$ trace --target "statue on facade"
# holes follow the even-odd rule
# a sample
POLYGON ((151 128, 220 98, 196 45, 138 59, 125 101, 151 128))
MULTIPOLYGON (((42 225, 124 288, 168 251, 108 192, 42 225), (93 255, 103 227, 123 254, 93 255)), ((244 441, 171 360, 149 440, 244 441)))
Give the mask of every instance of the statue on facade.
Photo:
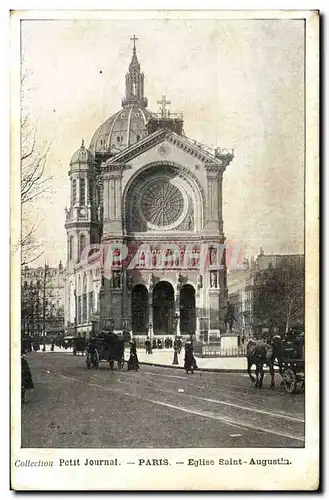
POLYGON ((203 280, 202 275, 198 275, 197 284, 198 288, 202 288, 203 286, 203 280))
POLYGON ((210 265, 215 265, 216 263, 217 252, 216 249, 212 248, 210 250, 210 265))
POLYGON ((180 273, 178 271, 176 274, 176 286, 177 290, 180 290, 182 283, 182 277, 180 273))
POLYGON ((212 272, 210 275, 210 284, 211 288, 217 288, 217 276, 216 272, 212 272))
POLYGON ((151 260, 152 267, 156 267, 157 263, 157 252, 154 248, 152 251, 152 255, 151 260))
POLYGON ((121 285, 121 273, 118 271, 113 273, 113 288, 116 289, 120 289, 121 285))
POLYGON ((185 259, 185 247, 181 247, 180 250, 180 266, 183 267, 185 259))
POLYGON ((149 276, 148 281, 148 283, 149 287, 153 287, 154 283, 154 277, 152 272, 149 276))
POLYGON ((133 288, 132 287, 133 282, 131 273, 128 271, 126 279, 127 284, 127 288, 129 289, 133 288))
POLYGON ((177 248, 175 248, 173 254, 173 259, 174 265, 175 267, 179 267, 179 256, 180 258, 179 252, 177 248))
POLYGON ((139 266, 141 267, 145 267, 145 253, 146 252, 142 251, 139 256, 139 266))
POLYGON ((193 216, 191 215, 188 216, 187 224, 187 228, 189 231, 193 230, 193 216))

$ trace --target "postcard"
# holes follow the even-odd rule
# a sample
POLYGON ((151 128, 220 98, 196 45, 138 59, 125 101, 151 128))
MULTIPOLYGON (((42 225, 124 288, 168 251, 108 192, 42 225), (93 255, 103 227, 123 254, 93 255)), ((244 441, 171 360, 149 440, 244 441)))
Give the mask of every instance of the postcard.
POLYGON ((319 220, 319 13, 315 11, 264 11, 152 10, 64 11, 11 11, 11 488, 17 491, 139 491, 316 490, 319 486, 319 220))

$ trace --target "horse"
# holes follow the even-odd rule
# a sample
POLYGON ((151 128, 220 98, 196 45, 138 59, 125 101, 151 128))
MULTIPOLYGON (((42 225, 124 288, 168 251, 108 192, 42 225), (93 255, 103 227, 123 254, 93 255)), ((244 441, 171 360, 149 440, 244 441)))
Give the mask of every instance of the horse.
POLYGON ((255 382, 255 387, 262 388, 264 375, 264 370, 263 368, 264 364, 268 365, 271 377, 271 388, 275 389, 274 372, 274 359, 275 355, 273 346, 263 341, 259 340, 249 339, 246 346, 247 356, 247 364, 248 362, 247 372, 252 382, 255 382), (252 365, 256 365, 255 375, 256 373, 256 378, 252 375, 251 370, 252 365))

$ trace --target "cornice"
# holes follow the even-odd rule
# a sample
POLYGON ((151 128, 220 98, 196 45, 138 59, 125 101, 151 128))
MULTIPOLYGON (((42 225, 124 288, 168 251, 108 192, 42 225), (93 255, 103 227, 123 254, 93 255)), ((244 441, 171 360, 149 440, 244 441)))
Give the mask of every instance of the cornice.
POLYGON ((217 169, 223 166, 223 162, 205 151, 191 144, 183 138, 185 136, 180 136, 166 129, 162 129, 140 141, 118 155, 112 159, 114 160, 109 159, 106 163, 106 169, 110 165, 115 165, 119 161, 124 163, 128 162, 135 157, 164 141, 165 140, 197 159, 205 163, 209 162, 217 165, 217 169))

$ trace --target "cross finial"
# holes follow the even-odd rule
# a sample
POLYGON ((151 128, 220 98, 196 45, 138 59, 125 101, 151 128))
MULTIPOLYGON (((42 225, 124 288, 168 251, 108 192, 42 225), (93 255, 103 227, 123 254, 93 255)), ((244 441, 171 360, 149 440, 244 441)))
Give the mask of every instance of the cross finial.
POLYGON ((157 103, 158 104, 160 105, 161 115, 163 117, 167 116, 166 115, 166 105, 170 105, 171 103, 171 101, 166 100, 166 96, 164 95, 163 94, 161 101, 158 100, 157 103))
POLYGON ((133 37, 129 39, 132 40, 134 45, 133 44, 133 48, 134 52, 136 50, 135 43, 138 39, 139 40, 134 34, 133 37))
POLYGON ((84 140, 82 137, 81 147, 83 148, 84 146, 84 140))

